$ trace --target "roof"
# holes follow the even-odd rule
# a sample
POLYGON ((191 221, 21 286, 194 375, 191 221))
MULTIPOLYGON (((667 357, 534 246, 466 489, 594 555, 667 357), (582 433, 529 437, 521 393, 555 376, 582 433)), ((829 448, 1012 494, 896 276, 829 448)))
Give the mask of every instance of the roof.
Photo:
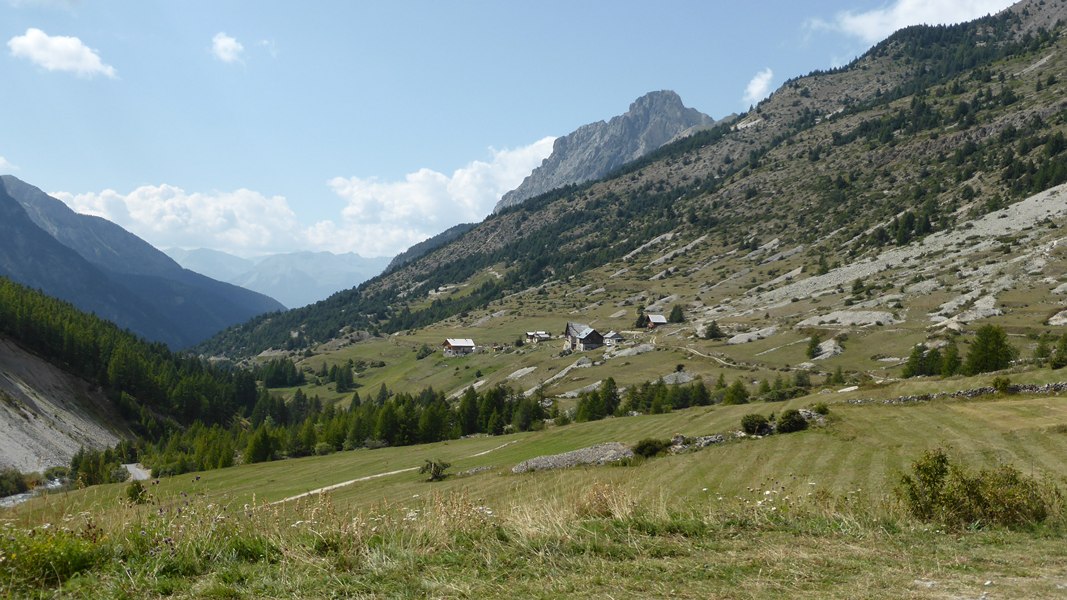
POLYGON ((529 337, 551 337, 546 331, 527 331, 526 334, 529 337))
POLYGON ((646 316, 650 322, 658 324, 665 324, 668 322, 666 317, 661 314, 647 314, 646 316))
POLYGON ((596 331, 590 327, 586 327, 586 328, 577 333, 576 337, 579 339, 585 339, 591 335, 596 333, 596 331))
POLYGON ((464 338, 446 338, 446 345, 453 347, 475 347, 475 343, 472 339, 464 338))
POLYGON ((587 340, 591 343, 601 343, 603 336, 593 328, 585 324, 572 322, 568 322, 564 335, 568 337, 572 337, 578 340, 586 341, 587 340))
POLYGON ((620 338, 624 337, 619 333, 614 331, 609 331, 608 333, 603 336, 606 338, 620 338))

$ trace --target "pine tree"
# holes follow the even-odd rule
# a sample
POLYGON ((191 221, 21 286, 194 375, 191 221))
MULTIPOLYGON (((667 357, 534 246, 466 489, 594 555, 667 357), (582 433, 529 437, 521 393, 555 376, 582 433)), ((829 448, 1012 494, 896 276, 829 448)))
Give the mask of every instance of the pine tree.
POLYGON ((806 355, 809 359, 813 359, 819 355, 819 348, 822 341, 820 333, 814 333, 809 339, 806 351, 806 355))
POLYGON ((1016 357, 1016 350, 1008 343, 1006 333, 1001 327, 993 325, 984 325, 977 330, 963 367, 963 373, 970 375, 999 370, 1007 368, 1016 357))
POLYGON ((672 323, 681 323, 685 321, 684 313, 681 305, 675 304, 672 309, 668 317, 668 321, 672 323))
POLYGON ((718 325, 717 321, 711 321, 707 326, 705 330, 705 339, 720 339, 726 336, 718 325))
POLYGON ((748 402, 749 397, 749 393, 744 383, 741 379, 737 379, 726 391, 723 401, 723 404, 731 405, 736 404, 743 404, 748 402))
POLYGON ((946 346, 942 357, 940 373, 942 377, 949 377, 958 373, 961 366, 961 360, 958 348, 955 343, 951 343, 946 346))

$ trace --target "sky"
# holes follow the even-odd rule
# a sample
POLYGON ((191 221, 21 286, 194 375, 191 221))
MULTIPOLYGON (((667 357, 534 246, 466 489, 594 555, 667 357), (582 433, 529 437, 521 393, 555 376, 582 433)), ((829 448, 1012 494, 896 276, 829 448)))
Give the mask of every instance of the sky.
POLYGON ((624 113, 632 101, 651 90, 672 89, 684 103, 716 118, 747 110, 789 78, 845 64, 900 27, 922 23, 955 23, 997 12, 1011 3, 1006 0, 833 0, 764 2, 591 0, 319 1, 297 3, 268 0, 113 1, 87 0, 0 0, 0 169, 57 196, 79 212, 106 217, 158 247, 211 248, 247 257, 304 250, 360 253, 364 256, 390 256, 457 223, 479 221, 551 152, 553 139, 583 125, 624 113))

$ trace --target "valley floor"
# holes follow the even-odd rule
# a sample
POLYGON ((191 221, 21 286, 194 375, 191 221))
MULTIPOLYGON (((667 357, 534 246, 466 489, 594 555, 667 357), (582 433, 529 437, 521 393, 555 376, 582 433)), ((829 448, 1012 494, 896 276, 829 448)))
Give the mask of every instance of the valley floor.
MULTIPOLYGON (((813 400, 693 408, 660 415, 609 419, 502 437, 477 437, 422 446, 353 451, 183 475, 146 484, 145 504, 128 502, 129 484, 101 486, 38 499, 0 514, 0 597, 393 598, 607 597, 750 598, 1055 598, 1067 595, 1067 515, 1059 505, 1045 524, 1012 530, 995 527, 952 529, 916 521, 892 494, 901 474, 924 450, 946 446, 955 462, 974 468, 1013 463, 1021 471, 1062 485, 1067 472, 1067 405, 1060 396, 1018 394, 903 404, 833 402, 826 428, 724 443, 696 452, 639 461, 629 466, 576 468, 514 475, 509 467, 534 456, 562 452, 610 440, 632 444, 643 438, 733 431, 742 414, 778 412, 813 400), (454 463, 446 480, 429 484, 414 468, 430 457, 454 463)), ((930 381, 894 387, 914 394, 947 383, 930 381)), ((1017 379, 1048 380, 1056 371, 1012 375, 1017 379)), ((954 383, 969 389, 981 377, 954 383)), ((878 397, 889 390, 866 390, 878 397)))

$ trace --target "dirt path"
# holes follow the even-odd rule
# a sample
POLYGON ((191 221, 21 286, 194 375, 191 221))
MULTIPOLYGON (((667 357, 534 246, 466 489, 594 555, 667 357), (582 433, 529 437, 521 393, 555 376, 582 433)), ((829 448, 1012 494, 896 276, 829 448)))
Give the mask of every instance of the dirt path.
POLYGON ((138 481, 144 481, 152 478, 150 470, 144 468, 144 466, 139 463, 130 463, 121 465, 130 473, 131 480, 138 481))
POLYGON ((696 355, 703 357, 714 360, 720 363, 725 366, 736 368, 742 368, 741 365, 734 363, 729 362, 719 358, 711 355, 705 354, 695 349, 687 347, 681 348, 696 355))
MULTIPOLYGON (((331 491, 357 483, 416 470, 421 467, 411 467, 400 469, 366 476, 312 490, 276 501, 269 504, 274 505, 281 504, 302 498, 331 491)), ((483 456, 518 442, 514 440, 493 448, 461 458, 473 458, 483 456)))

